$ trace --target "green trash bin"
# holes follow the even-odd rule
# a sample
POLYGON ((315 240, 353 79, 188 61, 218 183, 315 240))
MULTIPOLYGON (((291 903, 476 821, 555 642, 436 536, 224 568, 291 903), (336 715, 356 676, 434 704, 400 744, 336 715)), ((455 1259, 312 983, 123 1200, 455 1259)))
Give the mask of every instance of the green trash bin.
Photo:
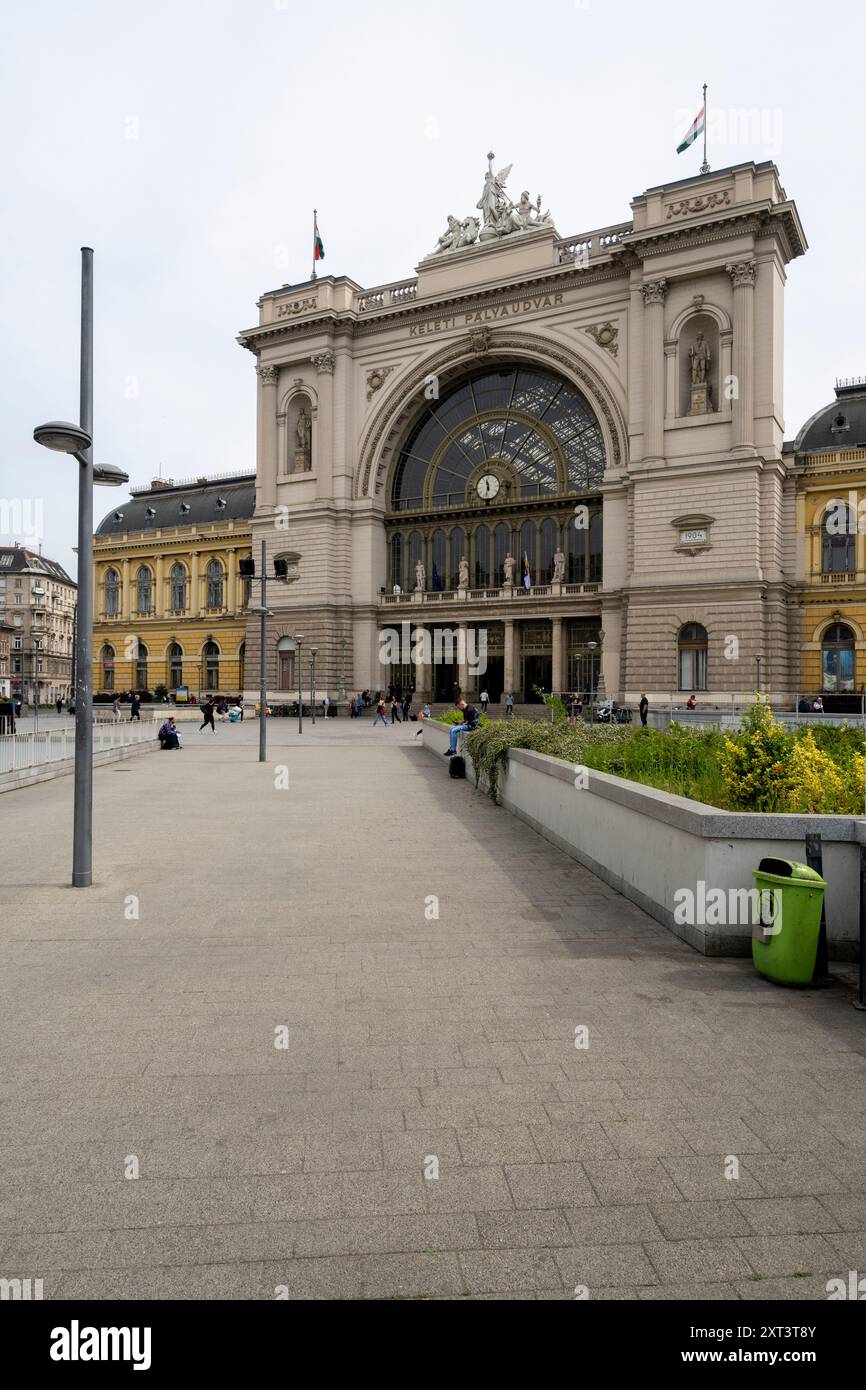
POLYGON ((753 961, 757 972, 776 983, 801 986, 810 984, 814 974, 823 899, 826 882, 817 872, 805 864, 766 856, 753 873, 758 899, 752 933, 753 961))

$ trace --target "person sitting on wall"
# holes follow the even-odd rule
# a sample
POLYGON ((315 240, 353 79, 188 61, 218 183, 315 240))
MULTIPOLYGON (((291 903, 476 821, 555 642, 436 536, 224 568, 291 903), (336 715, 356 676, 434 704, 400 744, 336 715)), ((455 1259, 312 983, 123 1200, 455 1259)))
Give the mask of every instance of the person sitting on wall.
POLYGON ((457 708, 463 712, 463 722, 451 727, 449 741, 449 749, 443 755, 450 758, 455 755, 458 737, 461 732, 470 732, 477 728, 481 717, 474 705, 468 704, 464 699, 460 699, 455 702, 457 708))
POLYGON ((181 747, 180 735, 177 729, 174 717, 169 717, 160 728, 158 736, 162 750, 177 749, 181 747))
POLYGON ((695 710, 697 702, 696 697, 693 692, 689 697, 686 703, 686 708, 689 710, 695 710))

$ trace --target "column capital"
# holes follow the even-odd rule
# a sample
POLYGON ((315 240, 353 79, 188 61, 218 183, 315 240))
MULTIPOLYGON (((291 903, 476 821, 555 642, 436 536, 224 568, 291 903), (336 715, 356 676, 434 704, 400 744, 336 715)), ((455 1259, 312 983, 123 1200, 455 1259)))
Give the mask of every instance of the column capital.
POLYGON ((664 278, 647 281, 640 284, 645 306, 664 304, 668 288, 668 281, 664 278))
POLYGON ((315 367, 318 374, 333 374, 335 367, 336 358, 334 353, 331 349, 327 349, 311 356, 310 360, 315 367))
POLYGON ((257 371, 263 386, 276 386, 278 381, 278 368, 274 366, 258 366, 257 371))
POLYGON ((755 284, 757 267, 754 259, 735 263, 728 263, 725 268, 731 278, 734 290, 741 287, 753 288, 755 284))

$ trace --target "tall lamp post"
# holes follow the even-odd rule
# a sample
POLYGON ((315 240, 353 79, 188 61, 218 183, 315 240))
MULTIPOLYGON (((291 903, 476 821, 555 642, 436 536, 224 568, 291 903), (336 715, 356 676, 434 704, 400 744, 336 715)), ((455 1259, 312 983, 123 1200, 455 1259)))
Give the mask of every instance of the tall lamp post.
POLYGON ((93 465, 93 250, 83 246, 81 254, 80 425, 62 421, 49 422, 34 429, 34 440, 47 448, 72 455, 79 465, 78 530, 78 597, 75 642, 76 673, 73 856, 72 886, 83 887, 92 885, 92 754, 93 748, 92 703, 93 573, 93 485, 118 486, 128 482, 128 475, 112 465, 93 465))
POLYGON ((594 655, 598 645, 595 641, 591 640, 586 644, 590 654, 589 684, 590 706, 590 722, 594 717, 595 694, 594 671, 594 655))
POLYGON ((762 656, 758 654, 755 658, 756 666, 756 691, 760 696, 761 686, 761 672, 762 656))
POLYGON ((318 650, 314 647, 310 649, 310 668, 311 690, 311 706, 312 722, 315 727, 316 721, 316 703, 315 680, 315 663, 318 650))
POLYGON ((299 725, 298 730, 299 734, 303 734, 303 695, 302 686, 303 676, 302 653, 302 645, 304 638, 304 634, 298 633, 294 635, 298 657, 298 690, 299 696, 298 711, 299 725))

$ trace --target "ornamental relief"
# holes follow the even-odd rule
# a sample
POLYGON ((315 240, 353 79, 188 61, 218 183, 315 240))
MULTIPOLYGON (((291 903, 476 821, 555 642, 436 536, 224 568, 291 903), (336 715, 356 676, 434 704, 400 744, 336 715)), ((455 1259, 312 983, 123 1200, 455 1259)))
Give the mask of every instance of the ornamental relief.
POLYGON ((730 205, 731 201, 729 190, 721 190, 690 199, 678 200, 667 205, 666 214, 667 219, 677 216, 683 216, 699 213, 712 208, 730 205))
POLYGON ((605 350, 615 359, 618 355, 618 326, 609 321, 603 323, 590 325, 583 331, 593 338, 598 345, 605 350))

